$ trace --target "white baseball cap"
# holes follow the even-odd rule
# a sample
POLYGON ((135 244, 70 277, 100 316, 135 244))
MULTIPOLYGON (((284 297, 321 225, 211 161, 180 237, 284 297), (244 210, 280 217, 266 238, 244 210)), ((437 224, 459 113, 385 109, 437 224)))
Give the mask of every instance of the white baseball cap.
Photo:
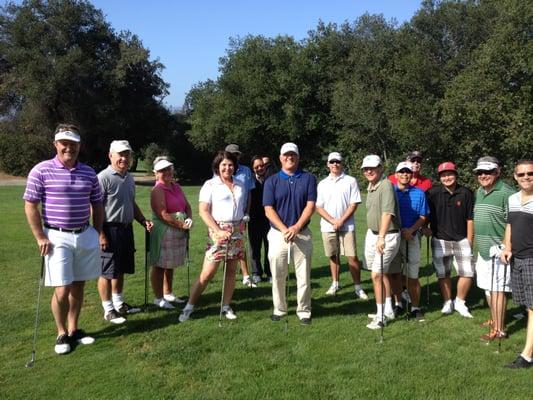
POLYGON ((363 160, 361 167, 362 168, 374 168, 382 164, 381 158, 379 156, 375 155, 367 155, 363 160))
POLYGON ((289 142, 284 144, 283 144, 280 151, 280 155, 283 155, 290 152, 293 152, 299 155, 299 153, 297 145, 293 143, 289 142))
POLYGON ((411 162, 403 161, 405 162, 400 162, 397 166, 395 171, 398 172, 402 170, 403 169, 407 169, 411 171, 412 173, 412 164, 411 162))
POLYGON ((166 159, 160 159, 155 163, 153 168, 154 172, 157 172, 166 168, 170 166, 173 166, 173 163, 166 159))
POLYGON ((494 170, 499 168, 498 160, 494 157, 489 156, 485 156, 478 159, 476 168, 474 168, 474 172, 479 171, 477 170, 489 171, 494 170))
POLYGON ((333 160, 342 161, 343 159, 340 153, 338 152, 333 152, 329 153, 327 161, 329 162, 329 161, 333 160))
POLYGON ((111 142, 109 151, 112 153, 119 153, 125 151, 132 151, 132 149, 128 141, 126 140, 115 140, 111 142))
POLYGON ((79 143, 81 141, 80 136, 78 133, 68 130, 62 130, 64 131, 60 131, 55 134, 55 141, 63 140, 67 140, 79 143))

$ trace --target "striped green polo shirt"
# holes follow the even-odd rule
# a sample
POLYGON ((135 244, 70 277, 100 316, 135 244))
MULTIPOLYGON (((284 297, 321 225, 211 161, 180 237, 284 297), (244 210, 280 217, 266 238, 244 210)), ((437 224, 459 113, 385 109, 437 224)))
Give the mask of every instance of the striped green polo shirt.
POLYGON ((508 210, 508 198, 516 191, 511 187, 500 179, 497 180, 491 191, 487 193, 482 187, 477 189, 474 210, 474 223, 475 239, 478 250, 482 258, 486 260, 490 260, 489 250, 491 246, 501 244, 504 236, 508 210))

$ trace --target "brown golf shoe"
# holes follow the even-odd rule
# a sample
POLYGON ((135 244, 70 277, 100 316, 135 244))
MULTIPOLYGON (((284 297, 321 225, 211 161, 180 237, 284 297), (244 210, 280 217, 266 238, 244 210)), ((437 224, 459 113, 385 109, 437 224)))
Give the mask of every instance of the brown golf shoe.
POLYGON ((486 341, 488 342, 499 339, 507 339, 508 337, 507 333, 504 331, 500 331, 492 329, 491 329, 490 333, 485 334, 480 337, 480 340, 486 341))

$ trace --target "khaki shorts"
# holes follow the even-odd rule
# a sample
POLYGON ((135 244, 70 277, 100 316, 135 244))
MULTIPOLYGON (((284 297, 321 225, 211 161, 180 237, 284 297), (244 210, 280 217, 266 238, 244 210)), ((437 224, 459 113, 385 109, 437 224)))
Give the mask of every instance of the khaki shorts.
POLYGON ((383 255, 383 266, 381 264, 381 256, 377 254, 375 246, 379 235, 373 233, 371 230, 367 230, 365 241, 365 259, 366 263, 365 268, 372 271, 380 274, 383 268, 383 273, 388 274, 401 272, 401 266, 393 266, 391 265, 398 252, 400 243, 400 233, 389 233, 385 235, 385 247, 383 255))
POLYGON ((335 256, 338 254, 338 246, 340 246, 340 255, 351 257, 356 257, 357 255, 355 235, 355 231, 341 231, 337 232, 322 232, 322 237, 324 248, 325 255, 328 257, 335 256), (339 242, 337 245, 337 234, 339 242))

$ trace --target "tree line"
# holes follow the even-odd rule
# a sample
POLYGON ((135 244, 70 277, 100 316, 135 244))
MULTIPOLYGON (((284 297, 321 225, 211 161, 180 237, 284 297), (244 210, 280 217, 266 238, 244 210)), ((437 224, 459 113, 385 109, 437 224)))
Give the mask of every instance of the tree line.
MULTIPOLYGON (((76 121, 89 136, 83 156, 96 167, 105 162, 108 142, 119 134, 137 149, 156 149, 173 156, 183 177, 195 182, 209 176, 209 158, 228 143, 238 143, 249 158, 255 154, 276 155, 284 141, 297 142, 306 168, 323 175, 326 154, 334 149, 343 152, 354 171, 365 154, 378 153, 392 166, 414 148, 425 153, 427 174, 441 161, 454 160, 467 177, 479 156, 490 154, 500 158, 509 173, 514 160, 531 155, 532 131, 532 38, 533 3, 516 0, 442 1, 425 0, 410 21, 400 24, 369 13, 340 25, 321 22, 300 42, 289 36, 231 38, 225 55, 219 59, 219 78, 194 84, 188 94, 182 111, 170 111, 162 104, 169 86, 161 77, 162 63, 152 59, 140 39, 130 32, 115 32, 90 2, 75 0, 27 0, 19 4, 7 4, 0 13, 0 156, 13 151, 6 143, 25 141, 31 144, 32 157, 38 157, 57 120, 76 121)), ((0 162, 3 170, 14 162, 0 162)))

